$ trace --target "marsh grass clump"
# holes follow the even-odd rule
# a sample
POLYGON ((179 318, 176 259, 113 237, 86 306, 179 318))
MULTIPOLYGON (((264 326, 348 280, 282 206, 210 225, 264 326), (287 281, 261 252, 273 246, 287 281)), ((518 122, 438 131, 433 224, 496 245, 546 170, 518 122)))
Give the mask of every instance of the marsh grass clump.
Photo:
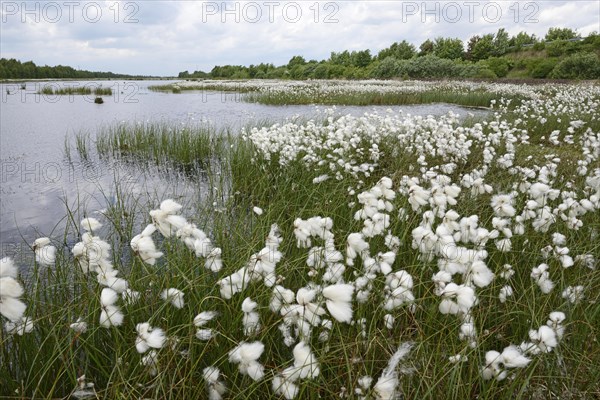
POLYGON ((600 217, 600 91, 596 85, 529 89, 519 101, 499 95, 492 104, 495 112, 486 119, 462 121, 453 113, 440 117, 369 113, 359 117, 329 115, 321 120, 296 121, 245 128, 240 135, 227 135, 207 128, 174 127, 158 124, 120 125, 104 129, 96 138, 97 152, 104 156, 180 165, 217 159, 225 179, 211 176, 209 200, 185 206, 174 199, 158 199, 150 208, 121 192, 119 201, 95 219, 71 220, 69 236, 37 240, 36 250, 55 245, 53 268, 34 262, 35 275, 11 296, 27 305, 19 321, 4 317, 0 347, 0 395, 30 397, 67 397, 78 391, 94 397, 197 398, 199 390, 215 399, 286 398, 473 398, 488 399, 593 397, 598 391, 600 315, 599 235, 600 217))
POLYGON ((113 93, 111 88, 107 88, 99 87, 93 89, 93 94, 98 97, 101 96, 112 96, 113 93))
POLYGON ((113 92, 111 88, 104 88, 100 86, 89 86, 91 85, 73 87, 69 86, 61 87, 56 87, 53 85, 45 85, 39 92, 39 94, 50 95, 93 95, 97 97, 102 96, 111 96, 113 92))
POLYGON ((226 132, 219 132, 214 128, 208 125, 189 126, 185 127, 173 126, 162 123, 146 123, 142 124, 127 124, 103 128, 98 135, 96 143, 96 148, 100 156, 111 156, 161 164, 165 162, 189 172, 198 167, 203 168, 208 167, 211 161, 217 161, 223 159, 226 145, 229 141, 230 135, 226 132))
POLYGON ((84 86, 85 87, 60 87, 56 88, 50 85, 46 85, 41 89, 40 93, 46 95, 92 95, 92 88, 84 86))

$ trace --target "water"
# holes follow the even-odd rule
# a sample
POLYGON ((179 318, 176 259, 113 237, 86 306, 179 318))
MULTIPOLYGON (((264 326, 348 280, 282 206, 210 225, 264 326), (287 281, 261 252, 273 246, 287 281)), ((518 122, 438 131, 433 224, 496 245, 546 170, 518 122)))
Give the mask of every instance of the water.
MULTIPOLYGON (((96 156, 84 161, 75 156, 69 161, 65 154, 65 140, 69 140, 73 147, 75 135, 84 132, 93 139, 99 127, 125 122, 164 122, 183 125, 208 122, 218 128, 229 127, 236 130, 254 121, 283 122, 286 118, 318 116, 319 106, 269 106, 243 102, 240 94, 213 92, 187 92, 176 94, 149 91, 148 86, 167 82, 151 81, 104 81, 101 86, 113 88, 113 95, 104 97, 104 104, 94 104, 94 96, 72 95, 37 95, 38 90, 49 83, 27 82, 24 89, 18 84, 0 84, 0 161, 1 165, 0 204, 0 256, 10 255, 14 246, 32 241, 39 236, 61 236, 67 209, 76 210, 78 216, 91 215, 116 200, 117 190, 125 190, 129 194, 150 199, 156 206, 161 199, 172 197, 185 199, 207 189, 205 183, 151 168, 142 168, 113 161, 100 161, 96 156)), ((452 111, 463 115, 483 112, 445 104, 394 107, 385 106, 337 107, 337 113, 359 115, 373 110, 382 112, 390 108, 415 115, 440 115, 452 111)), ((70 86, 97 86, 99 82, 52 82, 55 88, 70 86)))

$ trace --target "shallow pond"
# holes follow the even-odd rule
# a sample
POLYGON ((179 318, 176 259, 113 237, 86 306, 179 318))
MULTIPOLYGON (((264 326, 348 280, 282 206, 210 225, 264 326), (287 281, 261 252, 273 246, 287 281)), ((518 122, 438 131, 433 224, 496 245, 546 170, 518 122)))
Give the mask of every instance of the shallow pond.
MULTIPOLYGON (((101 161, 93 155, 84 161, 77 157, 68 158, 65 150, 65 143, 69 142, 73 153, 76 134, 87 133, 92 141, 99 128, 124 122, 163 122, 182 125, 208 123, 218 128, 228 127, 235 132, 244 126, 265 121, 279 122, 300 116, 304 118, 317 117, 324 107, 306 106, 270 106, 243 102, 240 94, 217 92, 185 91, 179 94, 148 91, 148 86, 167 82, 147 81, 70 82, 39 82, 0 84, 0 159, 1 167, 0 202, 0 242, 2 246, 1 256, 19 253, 16 248, 32 242, 37 236, 62 236, 67 209, 77 211, 77 215, 89 215, 115 201, 118 189, 156 201, 169 197, 184 198, 197 195, 207 187, 200 179, 194 181, 176 174, 114 161, 101 161), (104 97, 104 104, 94 104, 94 95, 43 95, 38 93, 45 85, 52 85, 54 89, 85 86, 111 88, 112 95, 104 97)), ((441 115, 451 111, 465 116, 469 113, 481 114, 486 112, 447 104, 433 104, 395 107, 383 106, 336 106, 336 113, 359 115, 370 111, 401 110, 408 115, 441 115)))

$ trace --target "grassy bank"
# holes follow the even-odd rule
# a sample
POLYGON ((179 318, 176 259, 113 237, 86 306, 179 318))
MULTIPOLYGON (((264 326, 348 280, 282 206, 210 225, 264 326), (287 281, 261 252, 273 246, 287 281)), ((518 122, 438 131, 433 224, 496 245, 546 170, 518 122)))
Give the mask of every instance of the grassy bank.
MULTIPOLYGON (((349 81, 332 80, 328 81, 282 81, 272 80, 266 81, 254 80, 206 81, 189 81, 157 86, 149 86, 150 90, 175 93, 181 93, 187 91, 215 91, 240 93, 243 101, 252 102, 269 105, 307 105, 311 104, 328 105, 352 105, 356 106, 375 105, 392 105, 447 103, 470 107, 489 107, 492 101, 501 95, 511 99, 516 103, 527 97, 530 92, 528 84, 500 84, 470 81, 383 81, 379 80, 349 81)), ((546 89, 551 85, 541 85, 546 89)))
MULTIPOLYGON (((35 262, 34 282, 25 282, 25 314, 33 323, 32 331, 19 336, 5 327, 0 338, 0 392, 4 397, 49 398, 85 393, 102 398, 192 398, 228 388, 222 398, 448 398, 465 399, 594 398, 600 391, 596 377, 600 374, 600 276, 598 272, 600 211, 600 117, 596 111, 600 93, 594 86, 569 86, 529 89, 517 106, 497 94, 488 120, 462 122, 452 115, 437 118, 394 114, 337 117, 256 127, 231 135, 200 127, 175 128, 162 124, 122 125, 102 130, 96 140, 97 151, 103 158, 139 163, 162 163, 187 169, 190 176, 208 169, 209 201, 190 201, 182 209, 170 202, 155 205, 152 214, 127 193, 98 217, 103 226, 82 225, 72 217, 71 235, 99 250, 93 259, 75 256, 65 238, 51 238, 58 251, 51 267, 35 262), (161 254, 150 257, 149 244, 129 246, 129 241, 146 228, 151 223, 160 230, 147 236, 161 254), (124 319, 102 327, 102 311, 118 307, 124 319), (164 330, 164 339, 139 334, 139 323, 164 330), (260 342, 265 350, 234 353, 242 343, 260 342), (184 296, 166 301, 160 295, 168 288, 180 289, 184 296), (112 303, 101 293, 108 287, 124 292, 112 303), (85 267, 99 258, 110 264, 85 272, 85 267), (198 313, 214 310, 218 314, 199 323, 198 313), (202 371, 213 366, 219 368, 218 380, 202 371), (88 324, 85 331, 70 326, 80 318, 88 324), (125 282, 105 278, 107 270, 116 272, 125 282), (132 215, 141 215, 145 223, 128 224, 132 215), (282 309, 274 298, 284 297, 282 309)), ((511 88, 489 88, 496 93, 511 88)))

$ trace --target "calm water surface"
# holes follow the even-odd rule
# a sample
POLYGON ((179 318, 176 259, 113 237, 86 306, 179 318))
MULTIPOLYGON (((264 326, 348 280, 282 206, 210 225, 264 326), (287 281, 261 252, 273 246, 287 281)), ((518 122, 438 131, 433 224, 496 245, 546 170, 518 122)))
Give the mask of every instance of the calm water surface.
MULTIPOLYGON (((102 87, 112 87, 113 95, 104 97, 104 105, 93 104, 94 96, 74 95, 40 95, 36 93, 47 83, 27 82, 24 89, 18 84, 0 84, 0 161, 1 165, 0 198, 0 242, 2 249, 0 256, 10 255, 9 247, 21 243, 30 243, 39 236, 61 236, 67 208, 78 211, 78 215, 90 215, 115 201, 118 189, 152 200, 155 205, 162 199, 172 197, 183 199, 193 197, 206 190, 206 183, 150 168, 142 168, 114 161, 99 161, 96 156, 82 162, 76 154, 69 160, 65 153, 65 144, 68 140, 74 147, 74 137, 81 132, 88 133, 92 139, 100 127, 126 122, 164 122, 178 124, 210 123, 218 128, 229 127, 236 130, 255 121, 282 122, 286 119, 297 117, 317 117, 321 108, 313 106, 269 106, 243 102, 239 94, 215 92, 186 92, 175 94, 149 91, 148 86, 163 83, 155 81, 104 81, 102 87)), ((446 104, 399 106, 392 109, 415 115, 440 115, 451 111, 464 115, 481 112, 446 104)), ((375 110, 383 112, 391 107, 337 107, 337 113, 358 115, 375 110)), ((99 85, 99 82, 53 82, 54 87, 99 85)))

